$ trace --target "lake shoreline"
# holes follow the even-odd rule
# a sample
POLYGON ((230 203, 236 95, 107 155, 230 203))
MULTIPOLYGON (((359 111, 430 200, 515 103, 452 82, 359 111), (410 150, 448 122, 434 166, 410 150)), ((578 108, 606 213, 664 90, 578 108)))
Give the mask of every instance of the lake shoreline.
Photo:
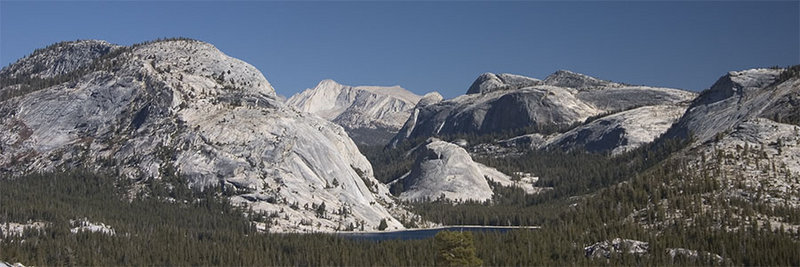
POLYGON ((441 226, 432 227, 426 228, 410 228, 398 230, 374 231, 340 231, 328 232, 334 234, 357 234, 361 233, 366 234, 390 233, 405 232, 410 231, 433 230, 439 230, 455 228, 463 228, 486 229, 505 229, 509 230, 520 229, 540 229, 542 226, 501 226, 479 225, 443 225, 441 226))
POLYGON ((490 226, 468 225, 453 225, 449 226, 443 226, 428 228, 417 228, 401 230, 387 231, 349 232, 333 232, 332 234, 347 238, 359 239, 376 241, 391 240, 400 240, 423 239, 434 237, 438 232, 445 231, 459 231, 482 232, 498 232, 502 233, 514 230, 533 230, 540 229, 540 226, 490 226))

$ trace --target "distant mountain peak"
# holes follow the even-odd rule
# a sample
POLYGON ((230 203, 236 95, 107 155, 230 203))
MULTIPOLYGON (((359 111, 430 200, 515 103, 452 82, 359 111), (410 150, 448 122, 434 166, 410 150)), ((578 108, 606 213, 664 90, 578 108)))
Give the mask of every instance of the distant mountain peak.
POLYGON ((543 82, 537 79, 519 75, 506 73, 498 74, 487 72, 478 76, 467 91, 467 94, 483 94, 495 91, 504 90, 512 90, 535 85, 539 85, 543 82))
POLYGON ((353 86, 343 85, 331 79, 327 79, 319 82, 315 88, 308 89, 289 98, 286 103, 301 111, 312 113, 325 119, 344 127, 346 131, 360 143, 369 144, 385 144, 403 124, 416 104, 420 101, 421 97, 399 86, 386 87, 378 86, 353 86))
POLYGON ((599 80, 599 79, 588 75, 571 71, 569 70, 561 69, 556 71, 552 74, 545 78, 545 80, 551 79, 563 78, 567 78, 584 79, 599 80))
POLYGON ((443 96, 437 92, 431 92, 422 96, 422 98, 418 101, 416 107, 421 107, 437 103, 443 101, 443 96))
POLYGON ((583 90, 604 87, 620 87, 622 84, 600 79, 587 75, 567 70, 559 70, 550 75, 544 80, 544 84, 555 86, 573 88, 583 90))
POLYGON ((780 75, 785 69, 771 69, 761 68, 759 69, 751 69, 739 71, 732 71, 720 79, 730 79, 734 83, 741 87, 762 87, 770 84, 777 80, 780 75))
POLYGON ((335 86, 342 86, 341 84, 336 81, 332 79, 324 79, 319 82, 315 88, 323 88, 335 86))

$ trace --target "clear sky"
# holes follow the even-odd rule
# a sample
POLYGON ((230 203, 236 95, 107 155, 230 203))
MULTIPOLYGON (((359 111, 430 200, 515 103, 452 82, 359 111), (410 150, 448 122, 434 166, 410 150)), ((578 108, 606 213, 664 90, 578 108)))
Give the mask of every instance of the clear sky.
POLYGON ((41 47, 63 40, 96 39, 127 45, 161 37, 188 37, 210 42, 227 54, 255 65, 282 95, 289 96, 328 78, 350 85, 399 85, 419 94, 435 90, 450 98, 464 93, 475 78, 482 72, 505 72, 543 78, 559 69, 566 69, 613 81, 699 90, 707 88, 728 70, 800 64, 800 1, 764 2, 630 2, 351 2, 173 1, 169 2, 135 1, 100 2, 94 1, 29 2, 0 0, 0 65, 5 66, 41 47))

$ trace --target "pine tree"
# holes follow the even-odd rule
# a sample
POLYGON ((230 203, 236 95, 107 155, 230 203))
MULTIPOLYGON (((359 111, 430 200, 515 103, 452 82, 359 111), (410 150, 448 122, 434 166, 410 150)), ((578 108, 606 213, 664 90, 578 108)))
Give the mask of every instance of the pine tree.
POLYGON ((388 225, 386 219, 382 219, 379 224, 378 229, 378 230, 382 231, 388 228, 388 225))
POLYGON ((476 256, 476 251, 472 234, 471 232, 463 232, 441 231, 434 238, 437 251, 436 258, 436 265, 441 266, 479 266, 483 264, 483 261, 476 256))

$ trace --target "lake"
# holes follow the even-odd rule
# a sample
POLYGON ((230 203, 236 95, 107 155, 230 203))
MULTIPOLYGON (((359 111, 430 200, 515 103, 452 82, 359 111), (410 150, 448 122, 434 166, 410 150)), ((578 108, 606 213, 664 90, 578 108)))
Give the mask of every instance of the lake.
POLYGON ((439 231, 461 231, 484 232, 499 232, 501 233, 513 230, 532 230, 537 229, 540 227, 530 226, 523 227, 515 226, 510 227, 506 226, 442 226, 444 227, 419 229, 412 229, 395 231, 375 232, 340 232, 335 234, 348 238, 357 239, 362 239, 374 241, 391 240, 393 239, 406 240, 433 238, 439 231))

